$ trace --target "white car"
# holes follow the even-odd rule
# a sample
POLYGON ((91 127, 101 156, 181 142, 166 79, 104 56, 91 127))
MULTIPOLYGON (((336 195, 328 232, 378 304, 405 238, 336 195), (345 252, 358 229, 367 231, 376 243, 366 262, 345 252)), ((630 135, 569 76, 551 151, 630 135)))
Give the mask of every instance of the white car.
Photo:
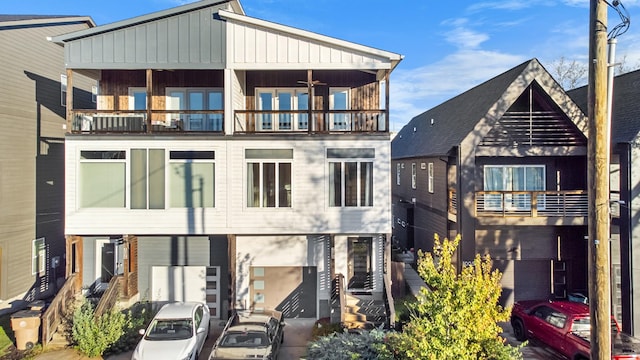
POLYGON ((138 344, 132 356, 132 360, 170 359, 183 360, 196 360, 202 349, 209 332, 210 313, 207 305, 199 302, 177 302, 164 305, 155 316, 146 330, 141 329, 140 333, 143 337, 138 344))

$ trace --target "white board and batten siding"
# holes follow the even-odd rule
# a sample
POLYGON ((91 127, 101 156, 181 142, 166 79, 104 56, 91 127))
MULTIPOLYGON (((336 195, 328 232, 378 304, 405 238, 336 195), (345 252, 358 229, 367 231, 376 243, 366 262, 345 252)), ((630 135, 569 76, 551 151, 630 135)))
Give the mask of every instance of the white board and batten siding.
POLYGON ((388 187, 390 180, 389 160, 390 146, 388 139, 334 139, 322 141, 294 140, 267 141, 185 140, 150 141, 104 140, 77 140, 69 137, 66 142, 66 189, 77 189, 80 154, 81 150, 125 150, 163 147, 168 158, 170 150, 215 150, 215 208, 172 208, 160 209, 96 208, 79 208, 78 191, 66 191, 66 234, 85 234, 89 233, 154 235, 171 234, 208 234, 325 234, 329 233, 370 234, 386 234, 391 232, 391 208, 388 187), (326 156, 326 148, 375 148, 373 192, 373 206, 359 207, 328 207, 328 160, 326 156), (246 180, 247 162, 244 157, 246 149, 293 149, 292 170, 292 208, 247 208, 246 180))
POLYGON ((227 39, 228 45, 227 66, 231 68, 244 69, 304 69, 390 69, 392 65, 390 59, 397 61, 401 59, 400 55, 324 36, 298 29, 220 10, 220 16, 227 20, 227 39))

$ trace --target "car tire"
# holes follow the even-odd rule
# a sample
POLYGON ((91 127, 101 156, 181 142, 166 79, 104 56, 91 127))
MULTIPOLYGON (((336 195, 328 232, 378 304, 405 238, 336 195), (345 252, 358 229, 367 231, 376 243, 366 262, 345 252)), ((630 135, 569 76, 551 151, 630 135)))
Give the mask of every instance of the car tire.
POLYGON ((511 324, 513 329, 513 331, 515 338, 519 341, 523 341, 527 340, 527 337, 525 328, 523 323, 519 318, 518 320, 517 318, 512 320, 511 324))

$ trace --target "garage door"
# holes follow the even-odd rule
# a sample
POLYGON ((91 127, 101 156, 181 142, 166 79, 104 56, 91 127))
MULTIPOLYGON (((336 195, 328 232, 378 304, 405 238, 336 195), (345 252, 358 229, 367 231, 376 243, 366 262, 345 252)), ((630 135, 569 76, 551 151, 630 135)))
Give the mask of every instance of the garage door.
POLYGON ((316 295, 317 271, 316 267, 250 267, 250 298, 252 302, 251 307, 255 309, 275 309, 283 312, 285 317, 290 318, 316 318, 317 294, 316 295))
POLYGON ((514 262, 514 275, 515 301, 538 299, 547 299, 551 293, 551 266, 549 260, 522 260, 514 262))
POLYGON ((152 266, 152 292, 151 296, 153 301, 193 301, 206 302, 206 266, 152 266))

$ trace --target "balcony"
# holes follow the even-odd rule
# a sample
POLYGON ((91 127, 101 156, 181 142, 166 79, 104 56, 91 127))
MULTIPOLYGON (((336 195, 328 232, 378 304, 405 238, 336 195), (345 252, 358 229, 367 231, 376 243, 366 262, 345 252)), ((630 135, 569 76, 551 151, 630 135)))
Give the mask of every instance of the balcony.
POLYGON ((335 110, 323 111, 315 110, 311 111, 305 110, 272 111, 266 110, 235 110, 234 133, 363 133, 380 133, 387 132, 386 110, 335 110))
POLYGON ((224 133, 224 117, 223 110, 153 110, 149 111, 143 110, 120 111, 106 110, 72 110, 71 115, 71 133, 94 134, 135 133, 211 133, 224 133), (149 125, 149 113, 152 120, 149 125))
POLYGON ((483 217, 528 217, 535 218, 539 217, 554 218, 579 218, 588 216, 588 195, 586 191, 577 190, 575 191, 484 191, 476 192, 476 215, 478 218, 483 217))

